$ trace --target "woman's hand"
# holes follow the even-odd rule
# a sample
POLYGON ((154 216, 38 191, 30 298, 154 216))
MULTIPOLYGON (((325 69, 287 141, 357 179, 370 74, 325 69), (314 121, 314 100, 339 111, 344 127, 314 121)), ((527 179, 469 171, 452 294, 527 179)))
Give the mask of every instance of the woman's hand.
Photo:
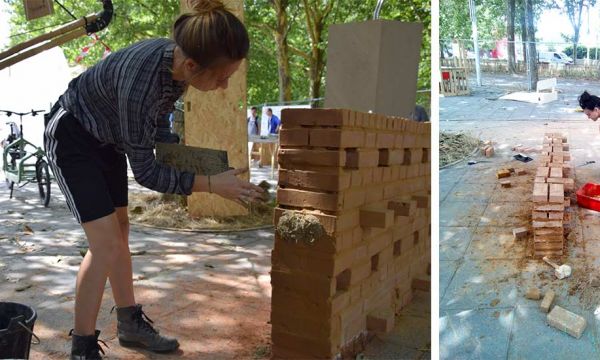
POLYGON ((257 186, 241 179, 236 176, 247 172, 249 168, 245 168, 237 169, 233 169, 216 175, 210 176, 210 191, 224 198, 229 199, 244 205, 249 202, 259 201, 264 200, 264 190, 257 186))

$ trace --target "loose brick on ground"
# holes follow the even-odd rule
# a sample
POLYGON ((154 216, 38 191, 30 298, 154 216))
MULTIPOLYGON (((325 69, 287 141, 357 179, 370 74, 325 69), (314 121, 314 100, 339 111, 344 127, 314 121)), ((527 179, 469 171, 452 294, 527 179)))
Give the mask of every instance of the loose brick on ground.
POLYGON ((547 323, 552 326, 578 339, 579 339, 585 330, 587 323, 586 319, 583 317, 567 310, 557 305, 552 308, 552 310, 547 316, 547 323))
POLYGON ((541 294, 540 290, 536 287, 532 288, 529 288, 526 293, 525 296, 527 299, 536 300, 537 300, 541 299, 541 294))
POLYGON ((498 179, 503 178, 510 177, 511 174, 509 170, 505 169, 502 169, 497 171, 496 175, 498 179))
POLYGON ((525 227, 521 227, 513 229, 513 236, 515 240, 521 240, 526 238, 528 234, 528 229, 525 227))
POLYGON ((542 311, 547 313, 549 312, 555 297, 555 292, 552 290, 547 290, 542 301, 540 305, 540 307, 542 311))

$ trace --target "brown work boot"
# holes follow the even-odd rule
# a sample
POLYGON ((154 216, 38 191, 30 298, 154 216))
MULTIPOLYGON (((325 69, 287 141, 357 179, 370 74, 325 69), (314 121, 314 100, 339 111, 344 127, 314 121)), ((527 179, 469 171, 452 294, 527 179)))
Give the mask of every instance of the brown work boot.
POLYGON ((176 350, 179 346, 178 341, 173 338, 161 336, 158 331, 154 329, 152 325, 153 321, 142 311, 142 306, 138 304, 133 306, 121 308, 117 308, 117 319, 118 317, 117 331, 120 345, 126 347, 139 347, 158 352, 168 352, 176 350))
POLYGON ((98 343, 99 342, 103 343, 106 347, 106 345, 103 341, 98 339, 100 332, 99 330, 96 330, 94 335, 84 336, 80 336, 73 333, 73 329, 69 332, 69 336, 72 336, 72 347, 71 351, 70 360, 97 360, 102 359, 100 354, 101 352, 104 356, 104 352, 98 343))

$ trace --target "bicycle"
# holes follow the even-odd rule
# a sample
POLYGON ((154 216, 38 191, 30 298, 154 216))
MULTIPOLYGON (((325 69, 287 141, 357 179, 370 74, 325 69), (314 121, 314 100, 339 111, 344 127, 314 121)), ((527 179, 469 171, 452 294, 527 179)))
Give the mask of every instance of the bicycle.
POLYGON ((46 208, 50 200, 50 191, 51 179, 45 151, 41 148, 36 146, 24 138, 23 131, 22 120, 24 116, 30 115, 34 117, 45 110, 31 110, 30 112, 22 113, 6 110, 0 110, 0 112, 5 113, 7 117, 14 115, 19 116, 19 127, 12 121, 6 123, 10 128, 10 133, 6 139, 1 142, 4 146, 3 157, 3 170, 7 184, 10 190, 9 198, 12 199, 15 184, 20 188, 30 183, 37 183, 41 202, 46 208), (35 163, 31 161, 35 159, 35 163))

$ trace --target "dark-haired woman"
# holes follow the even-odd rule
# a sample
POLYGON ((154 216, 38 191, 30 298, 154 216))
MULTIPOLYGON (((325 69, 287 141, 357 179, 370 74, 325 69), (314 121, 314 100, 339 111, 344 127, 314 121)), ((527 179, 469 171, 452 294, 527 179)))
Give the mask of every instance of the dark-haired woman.
POLYGON ((174 103, 189 85, 203 92, 227 88, 229 78, 238 68, 248 52, 249 42, 245 27, 219 0, 195 0, 194 10, 176 19, 173 39, 156 39, 143 41, 113 54, 73 80, 52 111, 45 132, 45 145, 52 169, 70 210, 83 228, 89 244, 89 250, 83 260, 77 278, 71 359, 99 359, 102 351, 98 343, 99 332, 95 327, 107 277, 110 282, 117 310, 118 336, 121 345, 142 347, 159 352, 173 351, 179 347, 177 340, 159 334, 134 299, 131 259, 128 244, 129 224, 127 210, 127 158, 137 182, 154 191, 189 195, 193 192, 211 192, 238 202, 254 201, 262 196, 262 189, 236 177, 247 169, 239 169, 208 177, 180 171, 157 163, 154 156, 155 136, 162 132, 159 119, 173 111, 174 103))
POLYGON ((600 116, 600 97, 589 94, 586 90, 579 96, 579 102, 580 106, 583 110, 584 114, 591 120, 596 121, 600 116))

